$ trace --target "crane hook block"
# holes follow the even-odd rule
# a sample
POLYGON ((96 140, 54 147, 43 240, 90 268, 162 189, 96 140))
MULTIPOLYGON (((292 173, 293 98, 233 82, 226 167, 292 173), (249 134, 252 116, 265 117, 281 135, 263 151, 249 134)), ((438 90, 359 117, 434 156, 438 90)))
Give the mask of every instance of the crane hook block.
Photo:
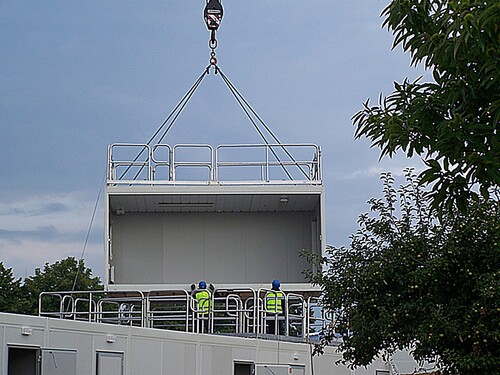
POLYGON ((222 20, 223 14, 223 9, 222 5, 219 0, 207 0, 206 6, 204 10, 204 18, 208 29, 212 31, 216 31, 219 27, 222 20))

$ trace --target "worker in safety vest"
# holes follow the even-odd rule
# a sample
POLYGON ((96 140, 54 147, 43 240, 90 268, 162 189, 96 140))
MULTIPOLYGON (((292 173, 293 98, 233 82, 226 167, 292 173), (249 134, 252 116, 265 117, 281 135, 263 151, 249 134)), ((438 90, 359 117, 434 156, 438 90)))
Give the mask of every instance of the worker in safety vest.
POLYGON ((278 334, 282 335, 285 334, 285 324, 284 315, 286 311, 285 295, 280 289, 280 280, 273 280, 272 285, 272 290, 267 292, 265 296, 265 307, 268 319, 267 320, 267 333, 276 334, 276 326, 278 329, 278 334))
POLYGON ((212 300, 210 291, 207 288, 207 283, 203 280, 199 282, 198 289, 193 291, 196 302, 196 310, 198 319, 201 324, 199 331, 202 332, 209 332, 209 327, 210 321, 209 316, 212 311, 212 300))

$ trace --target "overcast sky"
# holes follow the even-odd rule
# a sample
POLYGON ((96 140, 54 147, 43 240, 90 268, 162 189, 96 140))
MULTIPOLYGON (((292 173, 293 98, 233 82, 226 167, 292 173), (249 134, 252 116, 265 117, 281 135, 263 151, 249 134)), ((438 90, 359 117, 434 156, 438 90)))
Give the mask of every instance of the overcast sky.
MULTIPOLYGON (((105 172, 107 145, 118 142, 146 142, 207 65, 209 57, 208 34, 202 16, 205 0, 73 0, 0 0, 0 259, 20 277, 32 274, 35 267, 70 256, 80 257, 94 206, 105 172)), ((355 232, 357 216, 368 209, 366 202, 370 197, 381 196, 380 171, 400 174, 405 166, 420 166, 419 160, 398 159, 378 161, 379 150, 370 149, 368 140, 354 140, 351 117, 368 97, 375 103, 380 93, 390 94, 393 82, 424 75, 422 68, 409 68, 410 58, 399 49, 391 50, 392 36, 382 25, 381 12, 388 0, 333 1, 329 0, 224 0, 224 21, 218 33, 217 57, 222 70, 284 143, 316 143, 322 147, 327 206, 327 243, 346 246, 350 234, 355 232)), ((218 76, 209 74, 167 138, 166 143, 257 143, 260 139, 218 76)), ((86 263, 101 277, 103 270, 103 209, 101 200, 85 256, 86 263)))

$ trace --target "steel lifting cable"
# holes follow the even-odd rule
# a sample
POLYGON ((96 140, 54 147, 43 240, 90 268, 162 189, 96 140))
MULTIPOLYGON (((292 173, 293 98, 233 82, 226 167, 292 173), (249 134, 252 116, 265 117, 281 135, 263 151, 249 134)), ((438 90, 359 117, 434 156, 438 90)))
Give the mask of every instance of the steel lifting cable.
POLYGON ((217 64, 217 59, 215 54, 215 50, 217 47, 216 33, 221 23, 223 16, 223 8, 220 0, 206 0, 206 6, 204 10, 204 18, 208 29, 211 33, 211 37, 209 41, 209 47, 211 50, 210 66, 214 66, 215 74, 220 73, 222 79, 235 98, 242 109, 262 139, 270 149, 272 153, 290 180, 293 180, 285 165, 280 159, 273 147, 269 143, 263 133, 259 128, 254 120, 248 111, 249 109, 255 117, 273 138, 308 180, 310 178, 297 161, 293 157, 286 148, 264 122, 236 88, 220 69, 217 64))
MULTIPOLYGON (((146 144, 149 146, 170 120, 171 118, 172 120, 168 126, 159 139, 160 140, 156 143, 160 143, 171 129, 178 117, 185 107, 203 80, 206 75, 209 74, 209 70, 210 66, 208 66, 198 78, 191 87, 177 104, 171 112, 162 123, 160 126, 150 138, 146 144)), ((120 176, 119 179, 120 180, 125 176, 132 167, 133 163, 135 163, 142 155, 146 149, 142 149, 136 156, 133 161, 125 170, 120 176)), ((133 180, 137 179, 139 175, 145 167, 141 165, 141 167, 134 177, 133 180)))
MULTIPOLYGON (((261 118, 253 108, 227 77, 217 65, 217 70, 226 85, 236 99, 240 106, 254 126, 257 131, 266 144, 270 146, 267 140, 252 118, 248 112, 247 107, 255 117, 282 149, 302 173, 307 179, 311 179, 308 175, 287 149, 280 141, 277 137, 261 118), (246 107, 243 106, 243 102, 246 107)), ((275 152, 272 147, 270 147, 271 151, 278 161, 284 170, 288 177, 292 180, 293 179, 288 172, 275 152)))
MULTIPOLYGON (((267 146, 271 146, 269 142, 263 133, 259 128, 245 106, 244 106, 242 101, 241 96, 237 90, 233 89, 234 87, 227 78, 217 66, 217 68, 219 73, 224 82, 230 91, 231 92, 242 109, 247 116, 250 122, 251 122, 258 133, 267 146)), ((288 171, 280 159, 275 150, 271 147, 269 148, 283 170, 290 180, 293 180, 293 178, 288 171)))
POLYGON ((204 72, 195 83, 192 87, 191 91, 188 98, 186 99, 175 116, 172 121, 163 134, 162 134, 157 143, 161 143, 161 142, 165 137, 187 104, 201 83, 204 77, 208 74, 209 74, 209 65, 205 70, 204 72))
MULTIPOLYGON (((293 156, 261 118, 253 108, 224 73, 220 69, 217 64, 217 60, 211 58, 210 65, 206 67, 202 73, 183 97, 177 104, 160 126, 150 138, 147 143, 148 147, 167 124, 170 123, 158 139, 157 144, 161 142, 172 128, 175 122, 186 106, 201 83, 206 75, 209 74, 210 67, 214 67, 216 74, 219 73, 224 82, 262 139, 269 148, 283 170, 289 179, 293 181, 293 178, 287 169, 285 165, 281 160, 275 150, 270 144, 266 137, 255 121, 254 116, 258 121, 277 143, 290 159, 307 179, 311 179, 293 156)), ((119 180, 123 179, 132 167, 135 162, 142 156, 146 149, 142 149, 136 156, 133 161, 120 176, 119 180)), ((133 181, 137 179, 144 168, 143 164, 133 178, 133 181)))

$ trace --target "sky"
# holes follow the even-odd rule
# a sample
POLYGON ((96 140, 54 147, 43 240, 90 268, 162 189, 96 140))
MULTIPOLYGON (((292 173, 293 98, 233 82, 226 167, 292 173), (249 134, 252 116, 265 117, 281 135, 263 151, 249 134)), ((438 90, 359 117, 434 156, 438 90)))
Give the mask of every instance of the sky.
MULTIPOLYGON (((101 195, 87 245, 83 247, 105 173, 107 145, 120 142, 145 143, 209 63, 208 33, 202 17, 205 0, 0 0, 0 260, 19 277, 31 276, 35 268, 71 256, 80 258, 84 249, 85 263, 100 277, 103 273, 103 203, 101 195)), ((314 143, 321 146, 326 197, 327 243, 337 246, 348 245, 350 235, 357 230, 357 217, 368 210, 367 199, 381 196, 380 172, 387 170, 400 177, 405 167, 421 168, 421 161, 400 156, 379 161, 379 150, 371 148, 368 139, 355 140, 351 118, 369 97, 374 104, 380 95, 392 93, 393 83, 428 75, 421 67, 410 67, 410 56, 398 48, 392 49, 393 36, 382 25, 381 12, 390 1, 385 0, 333 1, 329 0, 223 0, 224 18, 217 34, 218 65, 283 143, 314 143)), ((165 141, 171 145, 179 143, 259 143, 259 137, 219 77, 211 73, 204 80, 165 141)))

